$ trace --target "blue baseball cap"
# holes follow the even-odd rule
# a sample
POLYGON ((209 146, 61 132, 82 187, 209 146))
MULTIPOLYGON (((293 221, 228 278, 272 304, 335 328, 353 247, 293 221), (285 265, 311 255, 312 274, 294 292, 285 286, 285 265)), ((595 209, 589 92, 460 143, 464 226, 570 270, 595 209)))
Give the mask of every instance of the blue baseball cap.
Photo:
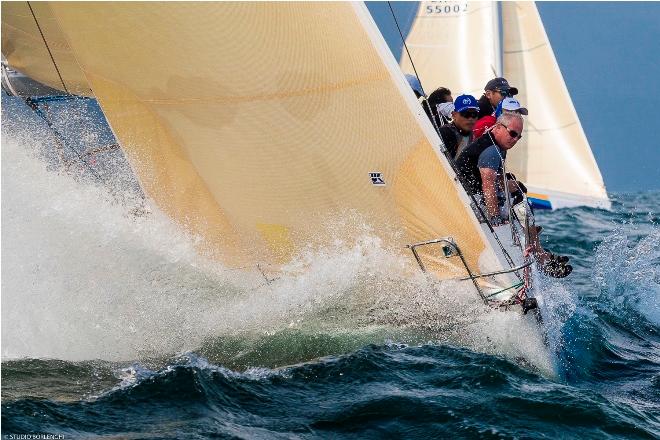
POLYGON ((453 111, 460 112, 469 109, 474 109, 479 110, 479 105, 477 100, 474 96, 470 95, 459 95, 455 100, 454 104, 455 110, 453 111))

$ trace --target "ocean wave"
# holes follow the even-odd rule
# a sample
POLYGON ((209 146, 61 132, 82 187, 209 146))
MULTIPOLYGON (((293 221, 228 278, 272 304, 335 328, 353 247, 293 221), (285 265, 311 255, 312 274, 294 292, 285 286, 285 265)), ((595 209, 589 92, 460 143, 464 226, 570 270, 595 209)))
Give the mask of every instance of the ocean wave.
POLYGON ((652 438, 653 416, 590 390, 555 382, 501 358, 473 352, 457 347, 431 345, 413 346, 388 344, 368 346, 347 355, 330 357, 284 369, 236 372, 214 364, 193 353, 184 354, 159 370, 142 369, 135 379, 95 398, 76 402, 24 399, 2 404, 3 433, 32 431, 64 432, 73 437, 83 437, 89 434, 175 438, 208 435, 251 437, 352 438, 381 438, 384 434, 410 438, 447 435, 474 436, 536 437, 541 432, 547 436, 652 438))

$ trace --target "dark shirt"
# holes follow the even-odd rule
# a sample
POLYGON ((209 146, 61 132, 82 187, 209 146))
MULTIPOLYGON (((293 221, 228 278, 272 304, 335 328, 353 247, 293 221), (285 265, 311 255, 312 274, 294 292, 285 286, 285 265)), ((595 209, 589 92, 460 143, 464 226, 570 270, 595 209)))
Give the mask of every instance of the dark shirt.
POLYGON ((455 159, 456 157, 462 142, 467 142, 468 145, 472 140, 472 133, 461 130, 453 123, 449 123, 439 128, 439 133, 451 158, 455 159))
POLYGON ((459 175, 468 192, 472 194, 483 194, 482 183, 480 168, 490 168, 495 170, 498 174, 502 174, 503 168, 502 163, 502 159, 506 157, 506 151, 499 148, 494 142, 488 133, 470 144, 463 151, 456 160, 456 167, 459 175))

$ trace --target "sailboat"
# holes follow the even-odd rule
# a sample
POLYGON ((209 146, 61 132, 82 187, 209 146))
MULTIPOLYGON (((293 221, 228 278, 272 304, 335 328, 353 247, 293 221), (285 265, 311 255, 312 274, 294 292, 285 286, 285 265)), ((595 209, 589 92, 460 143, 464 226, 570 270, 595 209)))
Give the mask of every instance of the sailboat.
POLYGON ((420 3, 417 13, 406 39, 406 43, 412 62, 404 51, 399 62, 405 72, 413 72, 413 64, 427 93, 442 85, 458 93, 468 93, 478 97, 483 93, 483 88, 490 79, 503 76, 520 91, 516 98, 530 110, 525 120, 524 135, 507 157, 507 166, 529 189, 528 198, 536 208, 549 209, 577 206, 588 206, 609 209, 611 205, 602 177, 562 76, 539 14, 534 2, 490 2, 432 1, 420 3))
POLYGON ((275 272, 308 248, 320 248, 337 237, 332 225, 341 220, 341 240, 355 240, 367 225, 383 242, 383 247, 406 256, 411 268, 428 272, 441 281, 452 280, 475 291, 475 299, 494 308, 524 312, 534 307, 528 257, 523 256, 524 233, 513 225, 491 227, 461 185, 443 152, 444 146, 423 111, 369 13, 363 3, 211 2, 175 3, 98 2, 2 3, 2 50, 10 66, 60 91, 93 96, 99 103, 145 194, 168 216, 199 239, 199 251, 232 268, 253 267, 275 272))

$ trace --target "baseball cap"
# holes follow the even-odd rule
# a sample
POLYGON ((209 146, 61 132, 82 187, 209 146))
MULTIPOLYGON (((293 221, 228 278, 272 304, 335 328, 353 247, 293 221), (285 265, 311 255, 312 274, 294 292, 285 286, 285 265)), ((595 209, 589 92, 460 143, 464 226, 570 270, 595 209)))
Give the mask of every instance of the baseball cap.
POLYGON ((521 106, 520 102, 514 98, 510 97, 507 97, 500 103, 502 110, 515 111, 523 115, 528 115, 528 110, 521 106))
POLYGON ((511 87, 506 79, 501 77, 497 77, 489 81, 488 82, 483 90, 500 90, 502 91, 507 90, 511 96, 518 94, 518 89, 514 87, 511 87))
POLYGON ((454 111, 459 112, 463 111, 467 109, 474 109, 479 110, 479 106, 478 102, 476 98, 470 95, 460 95, 455 99, 454 106, 454 111))
POLYGON ((417 77, 418 76, 416 76, 412 74, 405 74, 405 76, 410 86, 413 90, 418 96, 425 96, 425 95, 422 88, 421 83, 417 77))

